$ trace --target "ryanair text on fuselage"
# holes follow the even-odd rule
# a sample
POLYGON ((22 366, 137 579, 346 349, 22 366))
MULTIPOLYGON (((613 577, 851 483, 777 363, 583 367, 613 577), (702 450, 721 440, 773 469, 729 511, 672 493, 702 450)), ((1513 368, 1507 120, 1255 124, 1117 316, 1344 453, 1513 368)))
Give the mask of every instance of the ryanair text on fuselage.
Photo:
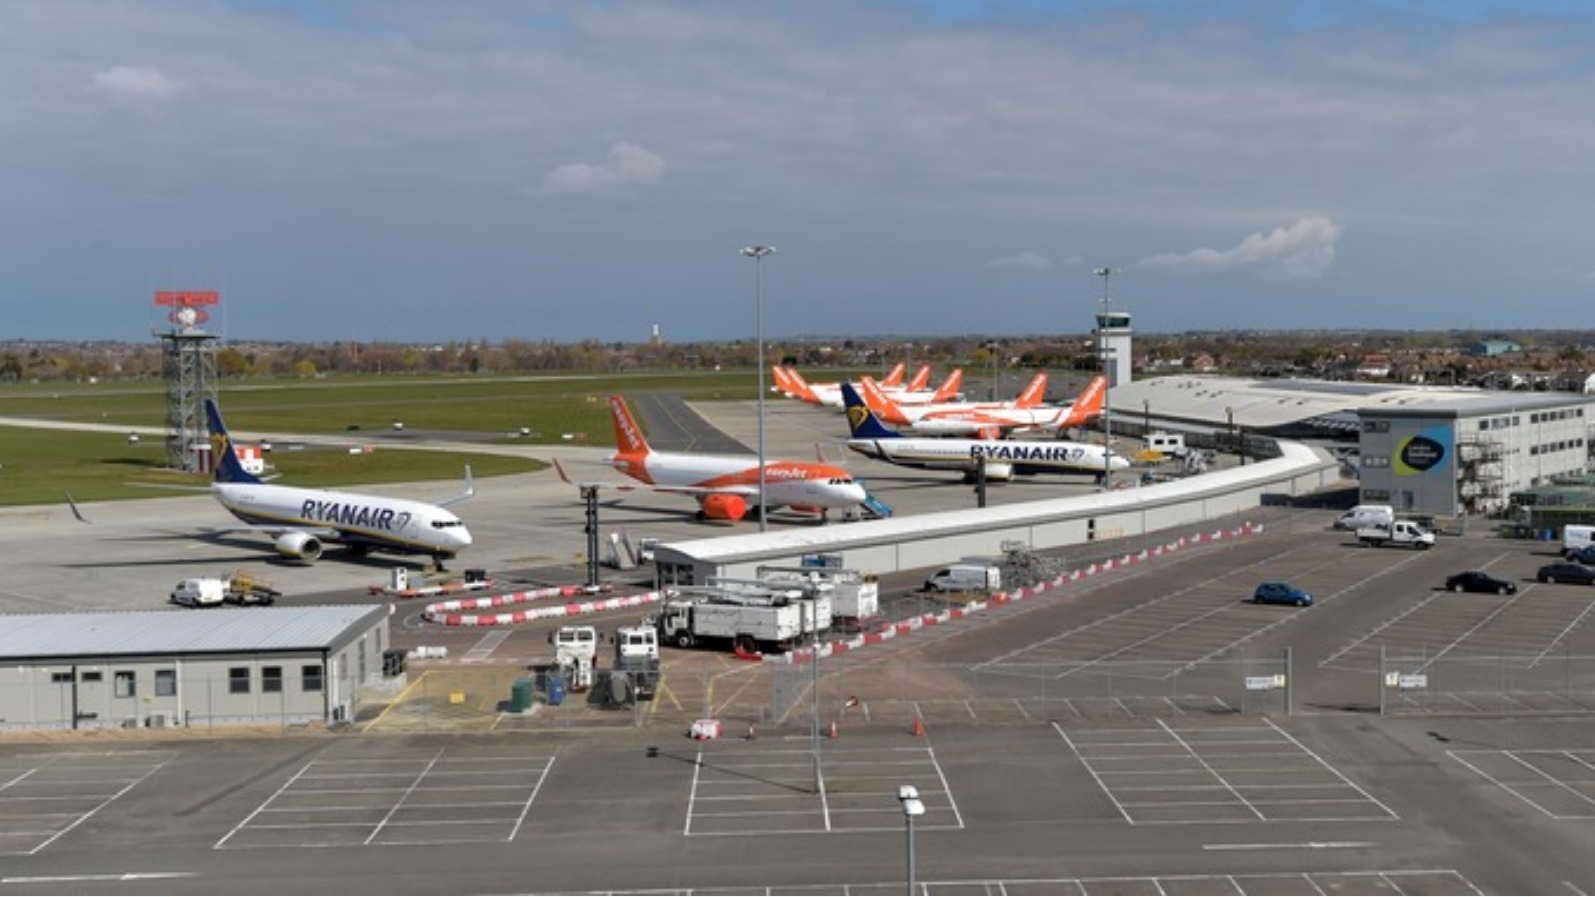
POLYGON ((359 504, 309 499, 302 503, 300 514, 301 518, 317 520, 330 524, 396 532, 401 531, 409 524, 412 515, 409 511, 397 512, 392 509, 359 504))

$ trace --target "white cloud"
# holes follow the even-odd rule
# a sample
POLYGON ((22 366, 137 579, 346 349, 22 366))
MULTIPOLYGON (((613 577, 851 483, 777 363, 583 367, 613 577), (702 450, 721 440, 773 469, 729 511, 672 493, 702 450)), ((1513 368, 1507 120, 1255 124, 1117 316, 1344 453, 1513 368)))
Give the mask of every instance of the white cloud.
POLYGON ((530 191, 533 195, 578 194, 600 194, 628 184, 642 184, 657 183, 662 177, 667 164, 662 157, 634 143, 622 142, 613 146, 606 161, 597 164, 581 162, 560 166, 545 177, 541 186, 530 191))
POLYGON ((1025 250, 1018 253, 989 261, 983 267, 990 268, 1037 270, 1047 270, 1052 268, 1054 264, 1051 259, 1040 253, 1029 250, 1025 250))
POLYGON ((165 101, 175 97, 181 87, 157 68, 145 66, 116 66, 93 73, 90 90, 117 102, 138 105, 146 105, 165 101))
POLYGON ((1322 277, 1335 262, 1337 243, 1342 229, 1340 224, 1324 216, 1308 216, 1266 233, 1251 233, 1236 247, 1226 250, 1203 248, 1180 254, 1161 254, 1142 259, 1137 266, 1201 273, 1241 273, 1267 280, 1312 280, 1322 277))

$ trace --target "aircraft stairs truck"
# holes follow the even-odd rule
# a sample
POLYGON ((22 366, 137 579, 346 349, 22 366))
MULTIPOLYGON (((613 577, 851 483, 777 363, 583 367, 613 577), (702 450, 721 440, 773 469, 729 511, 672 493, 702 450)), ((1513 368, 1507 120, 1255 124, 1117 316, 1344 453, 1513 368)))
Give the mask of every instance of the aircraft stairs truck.
POLYGON ((721 588, 692 588, 679 591, 677 595, 663 604, 655 622, 661 639, 680 648, 704 645, 730 646, 745 654, 789 650, 801 642, 805 636, 828 626, 831 613, 829 596, 807 600, 782 594, 767 596, 741 594, 721 588))

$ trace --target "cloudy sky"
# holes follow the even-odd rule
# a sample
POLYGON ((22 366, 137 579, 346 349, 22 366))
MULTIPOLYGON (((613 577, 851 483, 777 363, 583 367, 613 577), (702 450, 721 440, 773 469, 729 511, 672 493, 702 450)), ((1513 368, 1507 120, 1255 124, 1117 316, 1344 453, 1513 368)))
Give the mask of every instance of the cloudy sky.
POLYGON ((1590 327, 1595 271, 1590 222, 1595 182, 1595 9, 1577 0, 1025 2, 930 0, 596 0, 592 2, 9 0, 0 6, 1 338, 139 339, 164 322, 150 301, 154 289, 221 289, 220 326, 231 339, 384 340, 492 339, 642 341, 656 322, 670 341, 750 338, 757 328, 755 263, 737 252, 749 242, 777 247, 761 264, 765 336, 1085 333, 1101 303, 1107 266, 1114 305, 1134 313, 1137 329, 1590 327))

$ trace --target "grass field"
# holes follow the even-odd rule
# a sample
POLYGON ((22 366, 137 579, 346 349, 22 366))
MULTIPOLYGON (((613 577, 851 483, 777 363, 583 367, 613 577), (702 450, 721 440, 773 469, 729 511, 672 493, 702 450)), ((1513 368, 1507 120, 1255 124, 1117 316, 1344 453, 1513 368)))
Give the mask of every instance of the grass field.
MULTIPOLYGON (((386 377, 223 381, 218 390, 229 428, 243 431, 324 434, 388 428, 396 419, 413 428, 493 434, 502 438, 525 427, 532 432, 518 441, 557 443, 568 432, 608 433, 610 428, 604 399, 611 394, 668 391, 695 401, 747 399, 756 396, 755 376, 750 370, 730 373, 557 374, 516 377, 386 377)), ((161 381, 114 382, 91 385, 16 385, 0 388, 0 415, 132 427, 163 426, 167 391, 161 381)))
MULTIPOLYGON (((578 434, 583 444, 611 446, 611 430, 605 398, 612 394, 671 391, 693 401, 748 400, 758 394, 754 371, 658 373, 484 377, 389 377, 222 381, 218 390, 228 429, 259 434, 336 435, 349 442, 368 432, 390 432, 396 420, 408 430, 445 431, 501 443, 565 444, 567 434, 578 434)), ((131 445, 123 429, 163 427, 167 391, 160 381, 108 381, 95 384, 13 384, 0 387, 0 416, 113 426, 116 432, 91 432, 0 426, 0 506, 61 503, 67 490, 82 501, 153 497, 160 493, 136 484, 203 485, 204 478, 166 470, 163 438, 152 434, 131 445)), ((492 455, 396 450, 351 454, 346 450, 275 451, 270 459, 286 484, 323 487, 460 478, 468 462, 478 478, 534 471, 547 466, 541 461, 492 455)))

